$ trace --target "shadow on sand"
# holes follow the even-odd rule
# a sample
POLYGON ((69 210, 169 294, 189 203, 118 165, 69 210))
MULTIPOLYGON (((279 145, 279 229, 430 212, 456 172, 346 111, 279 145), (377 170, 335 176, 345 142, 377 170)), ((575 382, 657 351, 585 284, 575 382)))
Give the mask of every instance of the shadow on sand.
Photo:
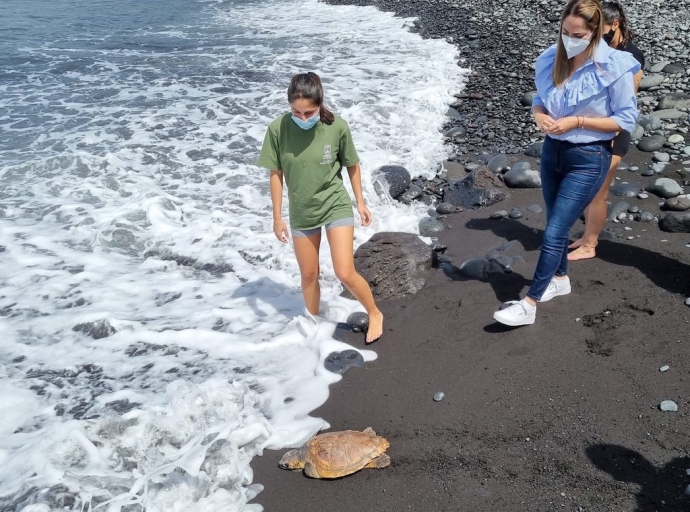
POLYGON ((686 488, 690 483, 690 475, 686 474, 690 467, 690 457, 676 457, 662 467, 657 468, 641 454, 633 450, 611 444, 596 444, 587 448, 586 453, 591 462, 599 469, 608 473, 617 481, 637 484, 641 487, 636 496, 638 505, 634 512, 651 512, 660 510, 677 511, 685 511, 690 510, 690 496, 684 493, 686 488))
MULTIPOLYGON (((629 244, 612 241, 601 241, 597 247, 597 259, 619 266, 628 266, 636 268, 657 286, 675 294, 690 295, 690 265, 656 252, 629 244)), ((527 252, 539 249, 543 234, 543 230, 531 228, 515 220, 509 219, 498 220, 484 219, 472 219, 465 224, 468 229, 479 230, 490 230, 497 236, 510 241, 515 240, 519 242, 527 252)))

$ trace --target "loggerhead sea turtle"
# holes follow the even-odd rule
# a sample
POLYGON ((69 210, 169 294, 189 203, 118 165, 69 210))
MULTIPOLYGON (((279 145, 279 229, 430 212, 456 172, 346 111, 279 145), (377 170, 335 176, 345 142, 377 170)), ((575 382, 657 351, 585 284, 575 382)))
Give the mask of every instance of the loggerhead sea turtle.
POLYGON ((312 438, 300 448, 288 451, 281 459, 279 465, 283 469, 291 469, 296 470, 304 468, 304 473, 308 476, 314 478, 338 478, 351 474, 364 468, 384 468, 390 464, 390 457, 384 453, 389 446, 389 441, 379 436, 369 427, 362 432, 358 431, 344 431, 320 434, 312 438))

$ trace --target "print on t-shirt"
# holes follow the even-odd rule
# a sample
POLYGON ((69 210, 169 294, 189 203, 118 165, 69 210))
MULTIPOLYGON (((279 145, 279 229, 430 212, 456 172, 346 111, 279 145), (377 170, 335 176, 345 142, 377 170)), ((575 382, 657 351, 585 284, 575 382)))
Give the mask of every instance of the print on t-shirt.
POLYGON ((325 145, 324 144, 323 153, 323 157, 321 163, 321 165, 329 165, 331 164, 333 160, 332 153, 332 146, 329 144, 325 145))

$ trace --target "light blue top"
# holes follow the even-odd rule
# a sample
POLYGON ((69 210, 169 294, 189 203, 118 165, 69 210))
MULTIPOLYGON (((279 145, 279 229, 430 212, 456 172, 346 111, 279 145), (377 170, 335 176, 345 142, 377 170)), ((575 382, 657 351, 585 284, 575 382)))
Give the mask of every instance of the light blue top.
MULTIPOLYGON (((637 103, 634 86, 633 75, 641 69, 639 62, 629 53, 610 48, 603 40, 597 45, 593 57, 582 66, 559 88, 554 85, 552 75, 556 53, 556 45, 552 46, 543 52, 536 61, 536 82, 537 93, 531 107, 540 106, 545 108, 550 116, 556 120, 570 116, 581 116, 593 118, 611 117, 622 130, 631 132, 638 117, 637 103)), ((601 132, 584 129, 574 129, 560 135, 548 134, 552 138, 577 143, 584 143, 612 139, 616 132, 601 132)))

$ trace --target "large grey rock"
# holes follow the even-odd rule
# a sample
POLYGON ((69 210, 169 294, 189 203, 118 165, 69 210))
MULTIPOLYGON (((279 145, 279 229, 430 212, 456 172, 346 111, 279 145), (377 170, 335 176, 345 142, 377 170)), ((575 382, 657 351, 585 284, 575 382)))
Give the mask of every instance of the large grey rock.
POLYGON ((643 77, 641 81, 639 86, 639 90, 643 91, 660 85, 664 82, 665 78, 663 75, 648 75, 643 77))
POLYGON ((690 95, 682 92, 678 92, 676 93, 672 93, 662 97, 657 106, 655 110, 677 109, 690 108, 690 95))
POLYGON ((522 97, 520 101, 523 106, 531 106, 534 98, 537 94, 537 91, 531 91, 526 93, 522 96, 522 97))
POLYGON ((669 178, 658 178, 651 184, 647 186, 645 190, 665 199, 672 198, 677 196, 683 194, 683 188, 675 181, 669 178))
POLYGON ((500 188, 504 185, 487 167, 482 166, 468 174, 463 180, 452 183, 446 188, 444 195, 444 202, 467 208, 476 208, 490 206, 499 202, 507 198, 508 194, 500 188))
POLYGON ((690 199, 687 197, 674 197, 666 200, 663 206, 665 210, 674 211, 681 211, 679 212, 690 210, 690 199))
POLYGON ((534 143, 527 147, 527 148, 524 152, 526 156, 534 158, 540 158, 542 153, 544 143, 541 141, 534 143))
POLYGON ((670 61, 666 60, 662 60, 650 66, 649 71, 652 73, 658 73, 662 72, 665 67, 669 64, 670 64, 670 61))
POLYGON ((684 212, 668 212, 661 217, 659 221, 659 226, 661 230, 667 232, 690 233, 690 211, 684 212))
POLYGON ((662 120, 654 115, 643 114, 638 117, 637 124, 641 126, 645 131, 649 132, 661 129, 662 125, 662 120))
POLYGON ((658 117, 663 120, 682 120, 688 118, 688 114, 689 113, 674 109, 665 109, 663 110, 658 110, 654 112, 654 115, 658 117))
POLYGON ((428 237, 436 235, 444 230, 444 224, 436 218, 426 217, 420 220, 418 227, 420 235, 428 237))
POLYGON ((464 127, 459 126, 451 128, 444 133, 444 137, 456 140, 461 139, 465 136, 467 132, 464 127))
MULTIPOLYGON (((433 265, 434 257, 432 248, 426 244, 416 235, 408 233, 392 232, 378 232, 356 250, 354 257, 356 269, 367 281, 371 287, 372 292, 377 299, 400 298, 414 294, 424 286, 427 272, 433 265)), ((349 297, 353 297, 347 291, 342 294, 349 297)))
POLYGON ((625 201, 620 201, 616 203, 609 205, 607 214, 607 218, 612 221, 618 218, 621 213, 627 213, 628 209, 630 208, 630 204, 625 201))
POLYGON ((541 181, 540 172, 532 169, 521 170, 517 169, 513 169, 504 174, 504 180, 507 186, 513 188, 541 188, 541 181))
POLYGON ((637 146, 640 151, 649 152, 653 152, 658 150, 662 148, 666 142, 666 137, 659 135, 654 135, 652 136, 644 137, 638 142, 637 146))
POLYGON ((619 197, 623 197, 630 198, 634 197, 641 191, 640 187, 632 184, 626 183, 619 183, 621 184, 616 184, 610 187, 609 191, 611 195, 619 197))
POLYGON ((504 154, 500 154, 495 156, 489 160, 488 165, 489 170, 495 174, 498 174, 510 167, 510 160, 508 156, 504 154))
POLYGON ((643 137, 644 135, 644 128, 639 124, 635 124, 635 125, 631 133, 631 138, 633 141, 637 141, 643 137))
POLYGON ((394 199, 400 196, 409 186, 411 181, 411 177, 408 171, 404 167, 396 165, 384 165, 373 172, 373 178, 382 188, 386 192, 394 199))

